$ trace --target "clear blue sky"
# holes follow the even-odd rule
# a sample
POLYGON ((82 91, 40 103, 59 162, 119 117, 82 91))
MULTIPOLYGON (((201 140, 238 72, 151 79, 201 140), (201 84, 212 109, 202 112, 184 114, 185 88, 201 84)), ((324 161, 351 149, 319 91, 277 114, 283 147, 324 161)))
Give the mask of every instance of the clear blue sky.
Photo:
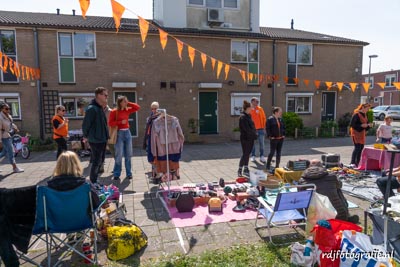
MULTIPOLYGON (((320 0, 260 0, 260 26, 288 28, 293 17, 295 29, 317 32, 364 41, 371 44, 364 48, 363 69, 364 74, 368 73, 369 55, 377 54, 378 58, 372 59, 371 69, 372 73, 394 69, 400 69, 400 49, 398 49, 400 42, 399 28, 400 24, 400 0, 385 0, 381 1, 371 0, 336 0, 332 1, 320 0)), ((4 10, 36 12, 56 13, 56 8, 60 8, 62 14, 72 14, 72 9, 76 9, 77 14, 81 14, 79 0, 18 0, 9 2, 0 8, 4 10)), ((118 0, 122 5, 145 18, 152 19, 152 0, 118 0)), ((110 0, 91 0, 91 4, 87 14, 93 16, 111 16, 111 7, 110 0)), ((124 17, 129 18, 135 16, 130 12, 125 10, 124 17)))

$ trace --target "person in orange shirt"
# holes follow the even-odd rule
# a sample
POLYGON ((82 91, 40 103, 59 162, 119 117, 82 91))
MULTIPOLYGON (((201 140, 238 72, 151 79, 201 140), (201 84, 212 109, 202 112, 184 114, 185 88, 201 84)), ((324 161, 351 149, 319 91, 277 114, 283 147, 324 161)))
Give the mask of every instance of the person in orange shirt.
POLYGON ((64 117, 66 111, 65 107, 61 105, 57 105, 56 107, 55 114, 52 119, 53 131, 53 138, 57 144, 57 160, 59 156, 63 151, 67 151, 67 147, 68 127, 68 118, 64 117))
MULTIPOLYGON (((266 161, 264 157, 264 139, 265 135, 266 117, 263 108, 258 105, 259 104, 259 100, 256 96, 251 99, 251 105, 252 109, 250 114, 255 126, 257 132, 258 138, 260 157, 260 162, 265 163, 266 161)), ((251 161, 253 162, 255 161, 256 151, 255 145, 254 144, 251 154, 251 161)))
POLYGON ((117 109, 114 109, 110 112, 108 126, 118 126, 117 140, 114 148, 115 150, 115 163, 113 171, 114 180, 119 180, 121 174, 122 164, 122 157, 126 158, 125 159, 125 167, 127 179, 132 179, 131 163, 132 151, 132 137, 130 132, 128 119, 131 113, 137 112, 140 108, 139 104, 129 102, 126 96, 118 96, 117 101, 117 109))

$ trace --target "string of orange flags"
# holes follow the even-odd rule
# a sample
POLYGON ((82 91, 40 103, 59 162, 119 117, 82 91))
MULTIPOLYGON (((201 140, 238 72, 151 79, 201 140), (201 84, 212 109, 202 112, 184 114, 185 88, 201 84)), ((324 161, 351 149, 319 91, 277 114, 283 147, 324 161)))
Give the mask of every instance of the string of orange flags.
POLYGON ((18 79, 21 78, 24 80, 39 80, 40 78, 40 69, 38 68, 34 68, 28 67, 19 63, 0 51, 0 69, 3 73, 7 73, 9 72, 13 75, 17 77, 18 79))
MULTIPOLYGON (((206 69, 207 60, 211 62, 212 72, 216 71, 216 76, 218 80, 223 68, 225 74, 224 79, 227 80, 231 70, 236 70, 241 77, 244 83, 256 81, 260 84, 271 82, 276 82, 280 80, 279 75, 263 74, 249 72, 228 64, 209 55, 195 48, 163 30, 156 25, 148 21, 132 11, 126 8, 118 2, 114 0, 111 0, 112 14, 116 27, 116 31, 118 32, 120 25, 120 21, 124 12, 127 10, 137 16, 139 20, 139 27, 143 49, 145 47, 145 43, 150 25, 158 30, 159 34, 160 42, 163 51, 164 51, 168 41, 168 37, 172 38, 175 40, 180 61, 182 61, 182 54, 184 47, 187 47, 188 55, 192 68, 194 67, 194 62, 197 54, 200 54, 203 70, 206 69), (215 71, 215 66, 217 67, 215 71)), ((336 88, 341 92, 344 87, 350 88, 353 93, 359 84, 367 94, 370 88, 370 83, 346 82, 342 81, 338 82, 313 80, 314 87, 319 90, 320 86, 326 86, 327 90, 336 88)), ((79 0, 84 19, 90 4, 90 0, 79 0)), ((301 81, 299 78, 292 78, 287 76, 282 79, 288 84, 289 80, 298 86, 301 81)), ((303 79, 302 82, 308 88, 310 84, 310 79, 303 79)), ((392 82, 396 89, 400 90, 400 82, 392 82)), ((384 82, 380 83, 375 83, 383 90, 386 84, 384 82)))

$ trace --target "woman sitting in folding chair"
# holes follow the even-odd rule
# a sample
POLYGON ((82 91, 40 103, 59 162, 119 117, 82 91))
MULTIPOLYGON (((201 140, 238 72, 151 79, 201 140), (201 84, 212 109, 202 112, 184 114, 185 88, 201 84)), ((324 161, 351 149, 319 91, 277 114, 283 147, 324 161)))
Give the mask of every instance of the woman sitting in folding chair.
MULTIPOLYGON (((83 173, 83 169, 79 158, 75 152, 70 151, 62 152, 58 158, 52 179, 48 181, 48 187, 54 189, 58 191, 66 191, 74 189, 80 186, 86 182, 85 178, 82 177, 83 173)), ((92 188, 92 198, 93 208, 96 209, 100 203, 99 197, 96 191, 92 188)), ((72 243, 74 241, 75 235, 71 234, 68 238, 72 243)), ((76 239, 79 239, 79 235, 78 233, 76 239)))

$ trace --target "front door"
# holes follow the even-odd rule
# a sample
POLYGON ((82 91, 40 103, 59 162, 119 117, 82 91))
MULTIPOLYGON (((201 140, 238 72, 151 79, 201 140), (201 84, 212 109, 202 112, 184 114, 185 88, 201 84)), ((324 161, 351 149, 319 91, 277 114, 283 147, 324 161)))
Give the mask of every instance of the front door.
POLYGON ((334 92, 322 92, 322 104, 321 121, 331 120, 335 120, 335 116, 336 98, 336 93, 334 92))
POLYGON ((218 134, 218 92, 199 92, 199 118, 200 134, 218 134))
MULTIPOLYGON (((115 91, 113 92, 114 98, 114 103, 118 102, 117 101, 118 96, 122 95, 127 97, 129 102, 135 102, 136 104, 136 92, 128 91, 115 91)), ((137 112, 131 114, 128 121, 129 121, 130 128, 131 134, 133 137, 137 137, 137 112)))

